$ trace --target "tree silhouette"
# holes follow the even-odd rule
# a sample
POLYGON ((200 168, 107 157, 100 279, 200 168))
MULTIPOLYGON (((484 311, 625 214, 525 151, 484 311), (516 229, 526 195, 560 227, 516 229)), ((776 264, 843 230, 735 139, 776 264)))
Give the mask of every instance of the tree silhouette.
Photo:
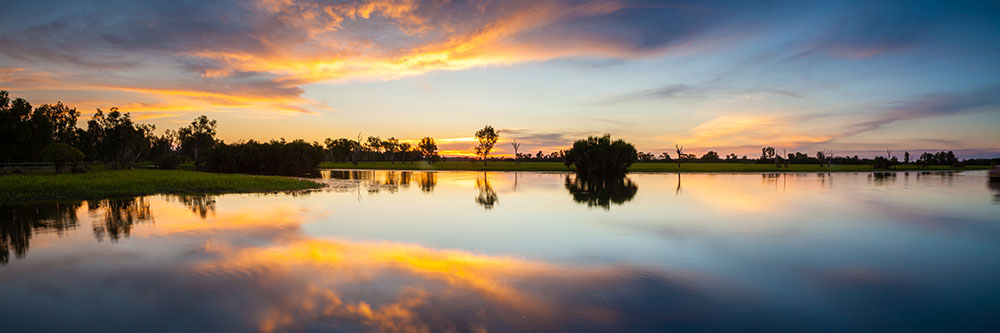
POLYGON ((681 166, 681 162, 683 158, 683 147, 676 144, 675 143, 675 148, 676 152, 678 155, 677 164, 679 169, 681 166))
POLYGON ((515 138, 511 144, 514 150, 515 154, 515 160, 516 164, 520 164, 520 155, 518 152, 521 144, 516 141, 516 139, 515 138))
POLYGON ((610 135, 599 137, 592 136, 587 139, 576 141, 573 146, 565 155, 565 166, 574 168, 577 174, 589 176, 610 176, 619 177, 625 175, 631 165, 637 161, 638 153, 633 145, 620 139, 612 141, 610 135))
POLYGON ((437 152, 438 148, 434 139, 430 137, 424 137, 419 141, 418 147, 424 159, 433 162, 437 161, 438 157, 439 157, 437 152))
POLYGON ((200 165, 203 162, 200 156, 201 153, 212 148, 217 143, 216 136, 217 132, 216 128, 217 124, 217 120, 210 120, 206 115, 201 115, 193 120, 189 125, 178 130, 178 139, 180 142, 181 150, 186 153, 194 160, 196 165, 200 165))
POLYGON ((487 163, 488 156, 490 152, 499 138, 499 134, 490 125, 486 125, 484 128, 476 132, 475 136, 479 143, 475 148, 476 154, 482 157, 485 166, 487 163))

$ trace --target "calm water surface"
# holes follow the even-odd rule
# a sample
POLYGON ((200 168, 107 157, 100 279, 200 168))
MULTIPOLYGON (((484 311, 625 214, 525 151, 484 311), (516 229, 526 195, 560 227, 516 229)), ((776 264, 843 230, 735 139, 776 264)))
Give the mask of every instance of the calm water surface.
POLYGON ((321 173, 329 188, 310 193, 156 196, 109 200, 22 205, 0 203, 0 332, 63 330, 162 331, 208 330, 213 331, 525 331, 790 330, 1000 330, 1000 186, 988 184, 984 172, 941 173, 749 174, 634 174, 625 179, 593 183, 557 173, 333 171, 321 173))

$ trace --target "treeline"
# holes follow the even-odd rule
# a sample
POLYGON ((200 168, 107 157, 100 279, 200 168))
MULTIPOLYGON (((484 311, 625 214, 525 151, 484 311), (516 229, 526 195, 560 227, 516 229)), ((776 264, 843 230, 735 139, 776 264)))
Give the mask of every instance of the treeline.
POLYGON ((299 175, 310 173, 326 156, 324 147, 315 142, 275 140, 265 143, 251 141, 228 144, 217 139, 217 122, 205 116, 198 117, 188 125, 175 130, 167 130, 161 135, 154 135, 155 125, 136 123, 129 113, 123 113, 114 107, 106 112, 100 109, 87 121, 85 128, 76 127, 80 112, 61 103, 43 105, 35 108, 24 98, 10 99, 7 91, 0 92, 0 163, 51 161, 59 173, 66 164, 74 171, 84 171, 79 162, 102 163, 113 169, 127 169, 142 161, 149 161, 158 168, 171 169, 192 161, 197 169, 216 172, 232 172, 257 174, 299 175))
MULTIPOLYGON (((678 147, 673 156, 667 152, 656 154, 649 152, 638 152, 638 162, 647 163, 731 163, 754 164, 774 164, 781 167, 793 164, 808 164, 829 165, 833 164, 850 165, 869 165, 877 169, 890 169, 895 166, 902 165, 915 165, 925 167, 936 165, 943 165, 957 167, 962 167, 966 165, 991 165, 1000 164, 1000 158, 982 158, 959 160, 953 151, 925 152, 918 157, 914 156, 904 150, 902 161, 889 150, 885 156, 878 156, 871 158, 862 158, 857 155, 851 156, 835 156, 831 151, 819 151, 812 155, 800 152, 795 152, 784 154, 778 153, 774 147, 762 147, 762 155, 755 157, 741 156, 731 153, 722 157, 717 151, 709 151, 700 156, 683 152, 683 147, 678 147)), ((514 157, 499 157, 491 158, 492 161, 508 161, 565 162, 568 149, 546 153, 539 151, 533 154, 522 153, 514 157)))
POLYGON ((362 141, 360 137, 356 140, 345 138, 334 139, 328 138, 324 142, 329 161, 338 162, 373 162, 377 161, 394 163, 399 162, 411 162, 419 160, 437 161, 441 158, 438 153, 438 148, 434 139, 430 137, 424 137, 415 144, 403 142, 393 137, 384 140, 377 136, 370 136, 362 141))

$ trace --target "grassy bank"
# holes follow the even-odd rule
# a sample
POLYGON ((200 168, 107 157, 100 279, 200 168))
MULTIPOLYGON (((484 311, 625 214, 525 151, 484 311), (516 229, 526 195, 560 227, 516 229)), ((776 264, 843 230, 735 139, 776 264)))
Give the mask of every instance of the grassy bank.
POLYGON ((22 201, 105 198, 167 193, 171 194, 268 192, 318 188, 321 184, 311 181, 285 177, 211 173, 179 170, 159 170, 136 169, 132 170, 101 170, 76 174, 63 174, 41 173, 5 175, 0 176, 0 202, 22 201))
MULTIPOLYGON (((355 166, 350 163, 338 163, 324 162, 320 164, 320 168, 364 169, 423 170, 453 170, 476 171, 568 171, 567 167, 560 162, 523 162, 519 164, 512 162, 490 162, 485 166, 480 162, 473 163, 466 161, 450 161, 446 162, 429 163, 421 162, 409 163, 363 162, 355 166)), ((631 172, 858 172, 877 171, 866 165, 834 165, 830 168, 813 165, 794 164, 786 168, 777 168, 772 164, 711 163, 682 163, 679 169, 677 164, 665 163, 636 163, 631 168, 631 172)), ((897 166, 894 170, 898 171, 911 170, 915 171, 952 170, 956 169, 949 166, 934 166, 923 168, 913 165, 897 166)), ((986 169, 986 166, 968 166, 964 170, 986 169)))

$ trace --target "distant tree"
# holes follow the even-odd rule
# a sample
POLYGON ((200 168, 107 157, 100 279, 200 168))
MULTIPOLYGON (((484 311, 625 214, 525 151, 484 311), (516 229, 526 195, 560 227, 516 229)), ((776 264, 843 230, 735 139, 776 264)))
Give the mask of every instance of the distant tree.
POLYGON ((183 160, 182 156, 177 151, 178 141, 176 132, 167 129, 162 136, 152 138, 149 158, 157 168, 164 169, 174 169, 178 167, 183 160))
POLYGON ((683 159, 683 147, 676 144, 675 143, 675 148, 676 152, 678 155, 677 164, 679 169, 681 166, 681 162, 683 159))
POLYGON ((734 162, 738 160, 738 156, 734 153, 730 153, 725 157, 726 162, 734 162))
POLYGON ((904 164, 909 164, 910 162, 910 153, 907 151, 905 151, 904 154, 904 164))
POLYGON ((666 152, 662 152, 660 155, 660 159, 666 162, 672 161, 671 160, 671 156, 666 152))
POLYGON ((62 104, 60 101, 55 104, 48 104, 40 106, 36 111, 45 116, 51 124, 52 130, 52 139, 56 142, 71 144, 75 143, 77 121, 80 113, 75 108, 71 108, 62 104))
POLYGON ((891 160, 885 157, 881 156, 877 156, 872 160, 871 164, 872 168, 877 169, 888 169, 892 168, 892 164, 893 164, 891 160))
POLYGON ((817 151, 816 155, 819 162, 819 166, 822 167, 823 167, 824 163, 826 160, 826 154, 822 151, 817 151))
POLYGON ((430 137, 424 137, 419 141, 418 147, 421 153, 423 158, 427 160, 432 162, 436 162, 438 158, 438 148, 434 139, 430 137))
POLYGON ((779 165, 778 159, 776 157, 776 153, 774 147, 766 146, 768 147, 763 147, 762 150, 761 160, 765 162, 769 160, 774 159, 775 166, 778 167, 779 165))
MULTIPOLYGON (((372 154, 370 155, 380 155, 384 147, 384 143, 379 137, 375 136, 369 136, 367 139, 366 150, 372 154)), ((368 158, 371 160, 374 160, 374 156, 368 158)))
POLYGON ((515 160, 516 164, 520 164, 520 155, 518 152, 521 144, 516 141, 516 139, 515 138, 511 144, 514 150, 515 160))
POLYGON ((301 176, 310 173, 325 158, 324 147, 315 142, 309 143, 302 140, 287 142, 283 139, 279 141, 273 140, 267 143, 262 143, 252 140, 244 143, 230 144, 221 143, 206 153, 204 166, 206 170, 213 172, 301 176))
POLYGON ((721 161, 720 157, 717 152, 713 151, 710 151, 706 153, 701 157, 701 161, 713 163, 721 161))
POLYGON ((88 130, 95 140, 97 155, 113 169, 126 168, 131 168, 134 162, 150 149, 152 132, 155 127, 151 125, 137 124, 132 121, 129 113, 121 113, 115 106, 106 114, 99 108, 88 123, 88 130))
POLYGON ((346 162, 351 160, 354 150, 359 143, 353 140, 345 138, 333 139, 327 138, 324 142, 326 150, 330 157, 331 161, 338 162, 346 162))
POLYGON ((495 144, 499 139, 499 134, 490 125, 486 125, 484 128, 476 132, 475 136, 479 143, 475 148, 476 154, 482 158, 485 166, 487 163, 488 156, 495 144))
POLYGON ((574 168, 577 174, 585 176, 618 177, 625 175, 628 171, 629 167, 638 160, 638 153, 633 145, 620 139, 612 141, 610 135, 599 137, 592 136, 587 139, 576 141, 573 146, 565 155, 565 166, 574 168))
POLYGON ((56 173, 60 173, 68 162, 74 168, 76 163, 82 161, 84 158, 84 154, 80 151, 67 144, 58 142, 49 145, 41 151, 41 154, 46 161, 53 163, 56 173))
POLYGON ((382 147, 385 152, 389 155, 390 163, 394 163, 396 159, 396 154, 399 150, 399 144, 398 139, 394 138, 395 137, 391 137, 382 142, 382 147))
POLYGON ((407 143, 399 143, 398 145, 398 149, 402 157, 401 160, 404 163, 408 161, 412 149, 411 144, 407 143))
POLYGON ((217 142, 216 136, 217 132, 216 128, 217 124, 217 120, 210 120, 206 115, 201 115, 193 120, 188 126, 180 128, 177 133, 181 151, 187 154, 194 161, 196 165, 200 165, 203 161, 201 159, 200 154, 205 151, 211 149, 217 142))

